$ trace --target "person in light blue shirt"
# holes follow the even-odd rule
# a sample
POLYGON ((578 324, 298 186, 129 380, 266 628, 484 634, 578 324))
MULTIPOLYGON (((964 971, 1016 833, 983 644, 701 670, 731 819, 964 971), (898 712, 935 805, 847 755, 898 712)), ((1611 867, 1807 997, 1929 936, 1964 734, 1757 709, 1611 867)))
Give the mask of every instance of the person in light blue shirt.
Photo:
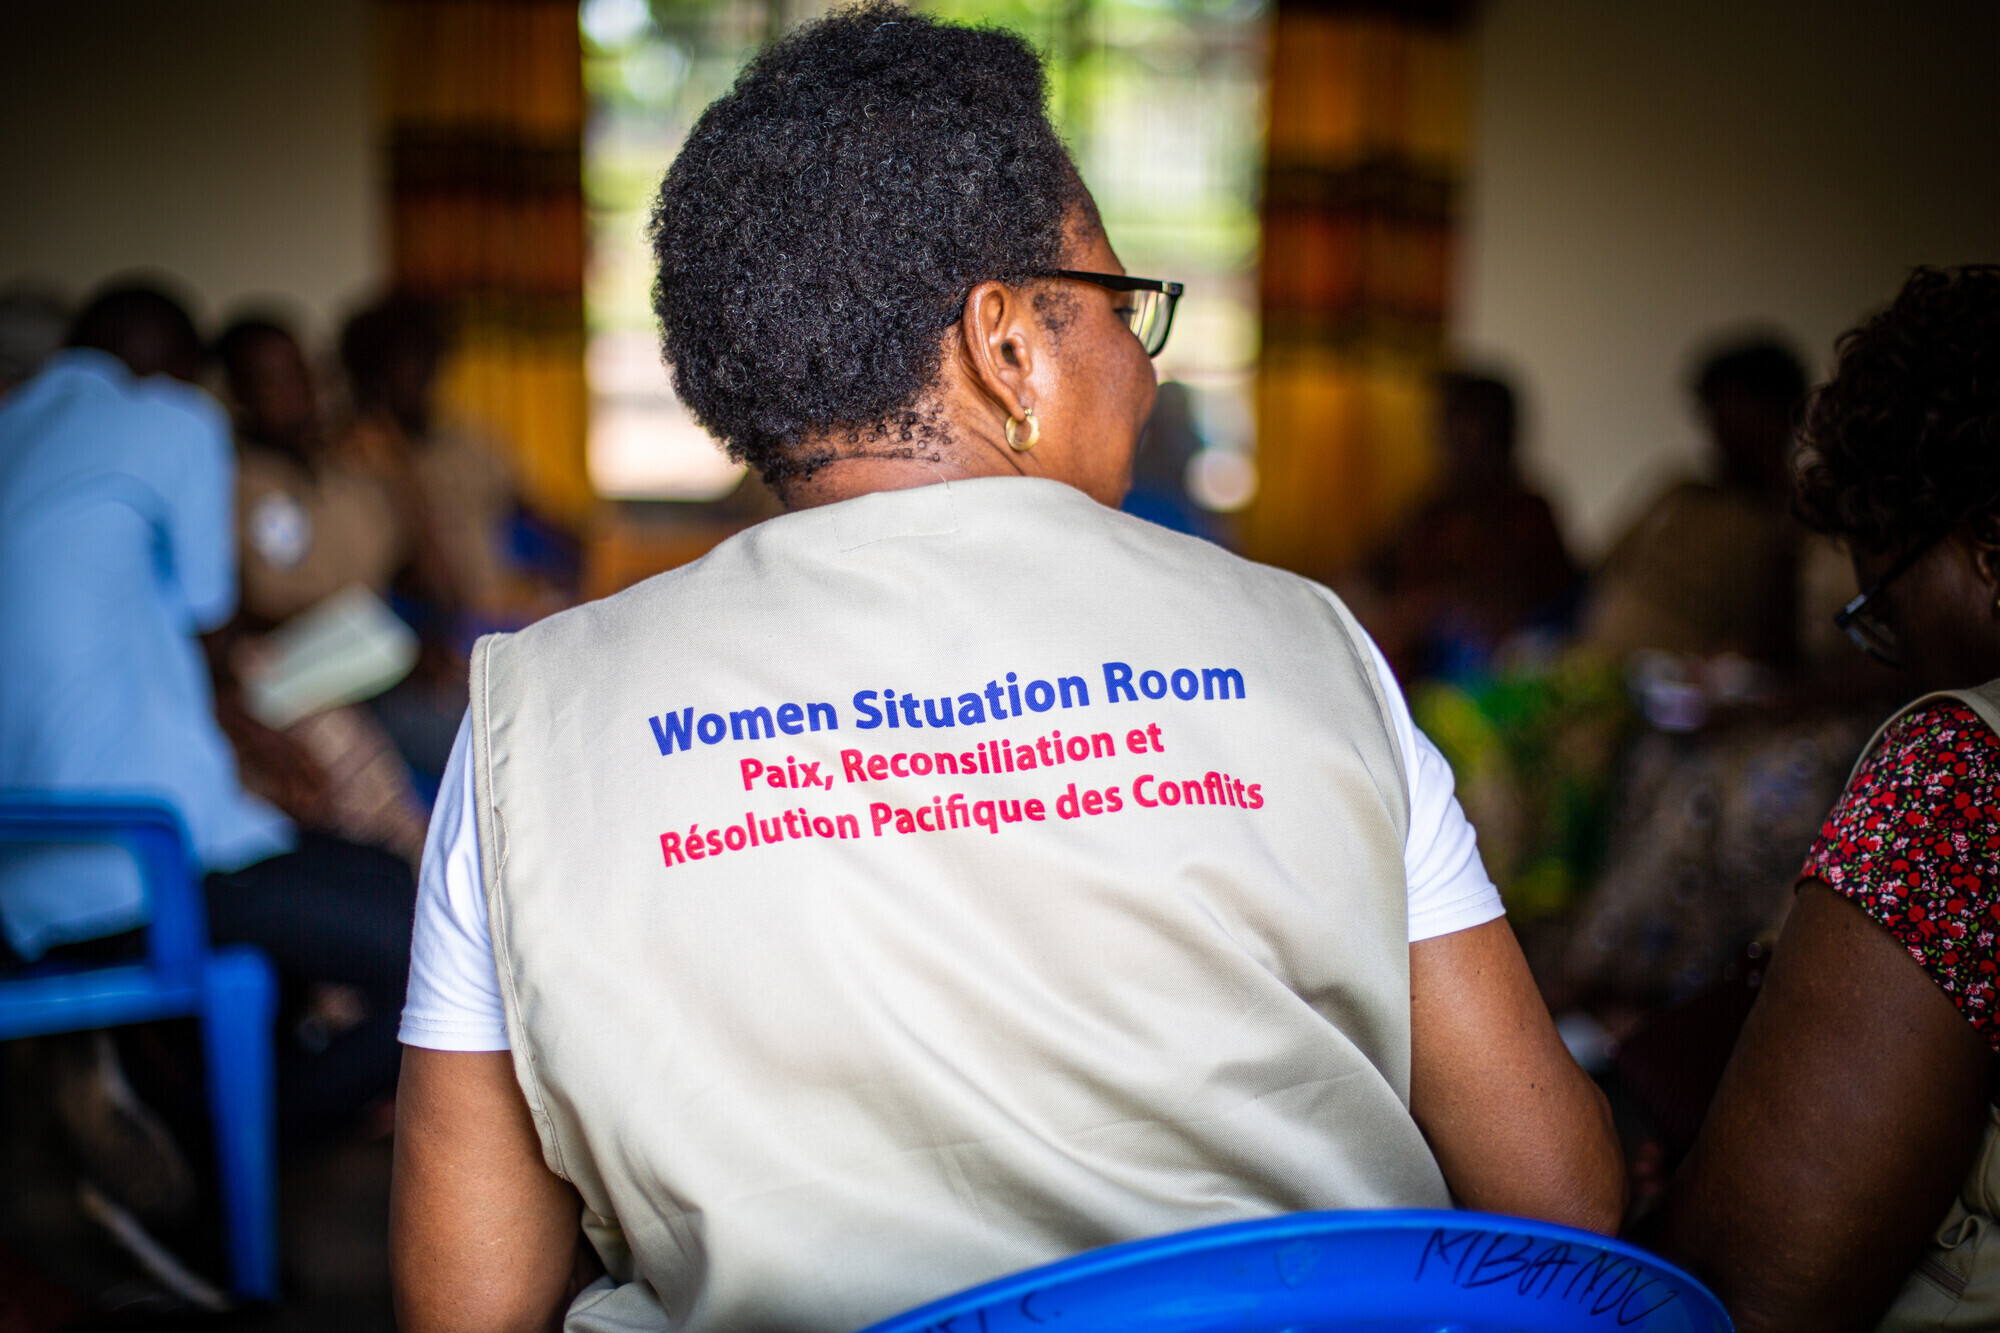
MULTIPOLYGON (((163 797, 182 814, 204 868, 230 871, 293 847, 295 830, 281 812, 240 788, 233 753, 215 720, 207 670, 195 636, 228 620, 234 610, 233 455, 226 419, 211 398, 164 373, 140 378, 106 351, 76 347, 60 353, 0 405, 0 705, 0 787, 130 793, 163 797)), ((129 930, 145 920, 136 872, 124 854, 101 847, 12 848, 0 860, 0 923, 14 952, 30 959, 56 944, 129 930)))
MULTIPOLYGON (((228 621, 236 606, 234 455, 228 424, 217 404, 191 384, 203 356, 191 319, 169 296, 132 286, 103 294, 80 315, 67 348, 0 401, 0 788, 145 795, 165 800, 183 817, 202 870, 211 938, 263 948, 288 982, 337 982, 360 991, 367 1016, 317 1053, 280 1047, 278 1104, 281 1137, 294 1142, 317 1135, 394 1086, 396 1006, 405 989, 414 898, 413 871, 400 856, 303 827, 241 786, 234 752, 220 725, 199 635, 228 621)), ((83 941, 126 935, 147 923, 135 868, 121 850, 71 844, 0 848, 0 966, 83 941)), ((98 951, 136 951, 135 937, 90 944, 98 951)))

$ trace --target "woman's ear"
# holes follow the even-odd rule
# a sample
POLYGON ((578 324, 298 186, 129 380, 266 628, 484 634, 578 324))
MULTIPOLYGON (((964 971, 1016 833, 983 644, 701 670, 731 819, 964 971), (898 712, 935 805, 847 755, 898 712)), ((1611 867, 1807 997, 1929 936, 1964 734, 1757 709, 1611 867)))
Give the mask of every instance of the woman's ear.
POLYGON ((971 377, 1007 418, 1023 418, 1035 405, 1031 384, 1037 368, 1042 330, 1034 315, 1031 299, 1021 290, 999 282, 985 282, 974 287, 966 299, 960 327, 971 377))

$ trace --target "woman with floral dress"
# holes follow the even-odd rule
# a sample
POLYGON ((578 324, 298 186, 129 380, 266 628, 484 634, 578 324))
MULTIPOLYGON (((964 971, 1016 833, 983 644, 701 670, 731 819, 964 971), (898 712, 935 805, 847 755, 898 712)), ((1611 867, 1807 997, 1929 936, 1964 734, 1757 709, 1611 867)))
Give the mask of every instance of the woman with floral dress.
POLYGON ((1799 475, 1801 517, 1847 543, 1863 590, 1838 619, 1859 647, 1905 671, 1916 698, 1869 745, 1801 868, 1798 892, 1760 995, 1696 1146, 1647 1231, 1660 1247, 1715 1285, 1742 1330, 2000 1328, 2000 1116, 1990 1104, 2000 1030, 2000 506, 2000 267, 1915 271, 1892 306, 1842 338, 1836 372, 1808 410, 1799 475))

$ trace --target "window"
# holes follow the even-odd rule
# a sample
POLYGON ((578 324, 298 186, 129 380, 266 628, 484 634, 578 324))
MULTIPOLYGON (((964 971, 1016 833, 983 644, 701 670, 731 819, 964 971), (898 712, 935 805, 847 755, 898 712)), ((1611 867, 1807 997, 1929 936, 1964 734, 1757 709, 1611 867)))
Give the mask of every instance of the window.
MULTIPOLYGON (((1187 284, 1171 340, 1157 363, 1163 378, 1186 383, 1195 432, 1206 446, 1190 470, 1197 499, 1228 509, 1246 500, 1243 465, 1216 467, 1251 450, 1251 379, 1257 354, 1258 191, 1261 174, 1267 0, 936 0, 922 6, 951 19, 1000 23, 1023 34, 1049 57, 1054 113, 1104 216, 1113 243, 1130 271, 1187 284)), ((599 492, 613 498, 703 501, 726 495, 741 475, 675 403, 660 361, 649 308, 650 262, 643 231, 652 192, 693 121, 767 37, 819 12, 814 0, 585 0, 580 13, 591 116, 586 138, 585 181, 593 250, 587 284, 592 404, 590 471, 599 492)))

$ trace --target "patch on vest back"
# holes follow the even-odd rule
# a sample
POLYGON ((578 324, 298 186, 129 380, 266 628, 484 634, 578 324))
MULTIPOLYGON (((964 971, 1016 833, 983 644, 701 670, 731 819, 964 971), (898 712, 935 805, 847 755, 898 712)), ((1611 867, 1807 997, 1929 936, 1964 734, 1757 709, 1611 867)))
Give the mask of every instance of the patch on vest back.
MULTIPOLYGON (((691 705, 646 720, 661 758, 728 743, 824 735, 817 754, 761 752, 738 755, 736 779, 712 793, 719 808, 733 796, 785 793, 783 806, 714 813, 658 835, 662 860, 667 869, 707 858, 795 841, 983 831, 997 837, 1006 827, 1120 815, 1151 817, 1217 807, 1248 813, 1266 806, 1262 782, 1170 756, 1171 712, 1131 725, 1129 716, 1099 730, 1051 728, 1036 735, 911 736, 899 746, 870 736, 863 749, 834 740, 844 721, 840 707, 824 700, 784 702, 700 713, 691 705), (1091 764, 1091 773, 1067 784, 1040 783, 1041 770, 1091 764), (894 789, 915 782, 927 788, 914 793, 894 789), (1015 778, 1035 774, 1031 791, 1015 778)), ((1234 666, 1154 668, 1102 662, 1095 698, 1091 680, 1082 674, 1024 681, 1013 671, 964 692, 925 697, 891 687, 853 691, 847 717, 849 732, 929 732, 1020 723, 1035 714, 1118 705, 1228 705, 1250 697, 1243 672, 1234 666)))

